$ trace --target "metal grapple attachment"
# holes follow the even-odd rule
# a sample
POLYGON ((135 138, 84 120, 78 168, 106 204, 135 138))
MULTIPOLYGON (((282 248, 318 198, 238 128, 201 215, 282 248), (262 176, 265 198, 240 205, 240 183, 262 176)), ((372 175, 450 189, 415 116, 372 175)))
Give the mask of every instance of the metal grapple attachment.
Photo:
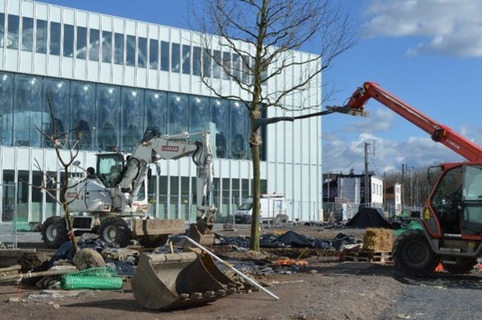
POLYGON ((193 252, 183 252, 185 253, 162 254, 144 254, 140 256, 138 265, 132 280, 132 290, 138 304, 144 308, 158 310, 165 310, 198 306, 211 302, 236 292, 235 282, 218 268, 214 262, 209 256, 199 255, 193 252))

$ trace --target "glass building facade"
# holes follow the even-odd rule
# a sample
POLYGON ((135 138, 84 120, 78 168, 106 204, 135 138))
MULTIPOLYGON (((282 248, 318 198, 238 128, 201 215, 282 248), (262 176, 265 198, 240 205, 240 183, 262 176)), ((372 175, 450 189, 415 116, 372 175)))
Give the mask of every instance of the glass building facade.
MULTIPOLYGON (((61 139, 67 148, 80 136, 81 159, 85 166, 92 165, 96 152, 118 150, 128 152, 136 145, 147 127, 156 127, 161 133, 172 134, 187 131, 196 140, 196 133, 211 130, 215 158, 216 203, 219 222, 224 221, 251 192, 251 166, 248 139, 250 128, 247 108, 242 102, 217 98, 200 80, 201 74, 208 76, 230 96, 239 96, 249 102, 249 98, 222 70, 227 67, 249 82, 249 74, 240 57, 216 44, 206 53, 197 34, 189 30, 178 29, 26 0, 0 0, 0 187, 3 191, 2 206, 12 201, 12 191, 5 186, 15 185, 18 214, 30 221, 42 221, 52 215, 61 214, 59 207, 35 186, 42 185, 44 173, 58 173, 59 165, 47 135, 56 127, 58 132, 71 132, 61 139), (222 68, 212 61, 212 57, 226 65, 222 68), (51 120, 49 109, 55 116, 51 120)), ((321 207, 321 149, 320 145, 321 123, 319 119, 310 119, 301 124, 281 123, 263 129, 262 162, 262 190, 283 193, 291 204, 289 215, 295 220, 313 220, 321 207)), ((181 217, 191 221, 195 215, 195 167, 189 157, 174 161, 160 161, 161 173, 150 178, 151 215, 163 218, 181 217)), ((311 100, 311 104, 321 104, 321 77, 316 77, 308 90, 283 102, 287 105, 295 105, 301 101, 311 100)), ((294 69, 273 79, 264 89, 276 91, 302 71, 294 69)), ((265 116, 298 115, 302 112, 269 111, 265 116)), ((302 52, 294 53, 301 58, 310 55, 302 52)))

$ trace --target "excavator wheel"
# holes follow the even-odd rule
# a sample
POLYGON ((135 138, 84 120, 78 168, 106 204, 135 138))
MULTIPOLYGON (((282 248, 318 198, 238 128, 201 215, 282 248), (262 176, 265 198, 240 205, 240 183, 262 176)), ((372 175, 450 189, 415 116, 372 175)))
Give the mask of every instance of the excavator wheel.
POLYGON ((63 217, 53 216, 46 219, 42 226, 42 232, 41 230, 42 239, 46 245, 50 248, 59 248, 64 242, 69 241, 67 229, 65 220, 63 217))
POLYGON ((438 264, 440 259, 432 250, 423 230, 414 229, 406 231, 397 237, 393 246, 393 256, 396 269, 410 275, 417 276, 423 276, 432 273, 438 264))
POLYGON ((473 270, 475 265, 477 264, 477 259, 475 258, 469 258, 459 257, 455 262, 455 264, 449 263, 442 263, 445 270, 452 274, 466 274, 473 270))
POLYGON ((132 239, 131 232, 127 223, 124 219, 117 217, 108 217, 102 221, 98 232, 102 240, 107 242, 107 243, 119 245, 121 247, 125 247, 129 245, 132 239))
POLYGON ((167 235, 151 235, 149 236, 143 236, 139 238, 139 243, 143 246, 147 248, 154 248, 164 246, 167 242, 169 236, 167 235))

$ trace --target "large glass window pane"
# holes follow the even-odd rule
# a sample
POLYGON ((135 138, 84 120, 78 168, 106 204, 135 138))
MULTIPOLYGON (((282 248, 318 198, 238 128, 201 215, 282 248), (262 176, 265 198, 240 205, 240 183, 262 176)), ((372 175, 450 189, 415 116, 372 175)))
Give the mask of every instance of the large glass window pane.
POLYGON ((100 150, 111 151, 117 149, 119 145, 118 140, 119 136, 120 112, 120 95, 119 88, 111 86, 99 86, 97 92, 97 126, 98 130, 97 145, 100 150))
POLYGON ((161 70, 165 71, 169 71, 169 60, 170 50, 169 43, 164 41, 161 41, 161 70))
MULTIPOLYGON (((41 53, 47 53, 47 21, 43 20, 36 20, 37 27, 36 34, 36 52, 41 53)), ((60 50, 60 32, 59 30, 58 37, 58 47, 60 50)), ((53 31, 50 32, 53 33, 53 31)), ((53 36, 52 34, 51 37, 53 36)))
POLYGON ((112 32, 108 31, 103 31, 102 34, 102 62, 111 63, 112 59, 112 32))
POLYGON ((159 61, 159 41, 154 39, 150 39, 149 48, 149 65, 151 69, 158 69, 159 61))
POLYGON ((70 106, 69 87, 68 82, 63 80, 51 79, 44 79, 44 89, 43 96, 45 116, 49 117, 43 121, 47 123, 46 135, 42 145, 52 147, 53 145, 52 141, 48 138, 54 135, 60 137, 64 137, 59 140, 64 144, 65 134, 70 129, 69 125, 71 117, 70 114, 70 106), (51 122, 50 110, 51 110, 55 121, 51 122))
POLYGON ((4 37, 5 15, 4 13, 0 13, 0 47, 4 47, 4 37))
POLYGON ((176 43, 172 43, 172 47, 171 64, 171 70, 174 72, 179 73, 180 71, 180 44, 176 43))
POLYGON ((140 37, 139 39, 138 37, 138 60, 137 64, 139 68, 140 67, 145 68, 147 64, 147 39, 145 38, 140 37))
POLYGON ((190 74, 191 70, 191 46, 189 45, 183 45, 182 48, 182 73, 185 74, 190 74))
POLYGON ((209 107, 209 98, 203 97, 198 97, 190 95, 189 98, 189 103, 190 111, 189 109, 190 123, 189 131, 191 134, 194 133, 201 132, 207 130, 209 127, 209 114, 210 116, 209 107))
POLYGON ((89 49, 89 60, 94 61, 99 61, 99 56, 100 38, 100 34, 99 36, 100 31, 97 29, 90 29, 89 32, 89 44, 90 42, 89 49))
POLYGON ((188 100, 187 95, 174 93, 168 93, 168 134, 175 134, 188 131, 188 100))
POLYGON ((23 17, 22 20, 22 25, 23 23, 22 30, 22 47, 21 45, 22 50, 32 52, 33 48, 33 19, 28 17, 23 17))
POLYGON ((76 57, 80 59, 86 59, 87 45, 87 28, 78 26, 77 29, 77 34, 76 53, 76 57))
POLYGON ((127 35, 126 50, 126 65, 130 66, 134 66, 135 64, 135 56, 136 44, 136 40, 135 36, 129 35, 127 35))
MULTIPOLYGON (((60 23, 55 22, 51 22, 50 25, 50 48, 49 50, 50 54, 55 55, 60 55, 60 51, 61 33, 61 27, 60 23)), ((37 43, 37 51, 38 49, 39 43, 37 43)), ((39 32, 39 30, 36 31, 39 32)), ((46 37, 46 32, 45 35, 46 37)))
POLYGON ((146 94, 146 121, 147 119, 146 127, 152 127, 158 130, 160 133, 167 134, 167 93, 163 92, 149 91, 146 94))
POLYGON ((15 82, 15 92, 16 102, 13 127, 14 131, 14 145, 27 146, 40 146, 40 134, 36 128, 44 129, 42 121, 41 88, 42 86, 40 78, 26 76, 17 76, 15 82))
POLYGON ((124 62, 124 36, 123 34, 115 33, 114 46, 115 46, 114 59, 114 63, 119 64, 123 64, 124 62))
POLYGON ((93 148, 93 131, 95 127, 95 89, 94 85, 86 83, 72 82, 71 86, 72 98, 71 96, 72 116, 72 126, 73 132, 72 141, 74 142, 78 141, 80 148, 83 149, 89 150, 93 148))
POLYGON ((248 147, 247 138, 249 137, 248 132, 248 111, 246 107, 243 103, 236 101, 232 101, 231 104, 231 146, 231 151, 230 158, 239 159, 248 159, 248 147))
POLYGON ((133 147, 139 142, 142 137, 143 132, 144 114, 143 91, 138 89, 128 89, 124 88, 122 91, 122 116, 123 116, 121 129, 122 133, 122 151, 132 152, 133 147))
POLYGON ((2 145, 12 145, 13 125, 13 76, 10 74, 1 73, 0 76, 0 135, 0 141, 2 145))
POLYGON ((212 133, 215 137, 215 144, 213 147, 215 153, 217 157, 222 158, 228 158, 229 152, 229 145, 227 142, 231 140, 229 127, 230 121, 230 108, 229 101, 217 98, 210 98, 211 116, 211 121, 215 127, 212 133))
POLYGON ((202 51, 200 47, 193 47, 193 60, 192 64, 193 68, 193 75, 201 76, 201 57, 202 51))
POLYGON ((8 18, 8 23, 7 44, 7 48, 16 49, 18 49, 19 41, 19 17, 14 15, 9 15, 8 18))

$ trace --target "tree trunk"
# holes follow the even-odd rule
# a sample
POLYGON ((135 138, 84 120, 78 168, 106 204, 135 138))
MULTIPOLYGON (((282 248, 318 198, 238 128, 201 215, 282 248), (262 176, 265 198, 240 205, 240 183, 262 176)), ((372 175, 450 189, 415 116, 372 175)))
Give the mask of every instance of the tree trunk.
MULTIPOLYGON (((261 192, 260 175, 260 145, 256 143, 251 143, 252 160, 253 168, 253 176, 252 195, 253 203, 252 210, 251 233, 250 249, 254 251, 260 251, 260 196, 261 192)), ((260 132, 259 128, 253 130, 251 134, 252 136, 251 141, 260 141, 260 132)))

